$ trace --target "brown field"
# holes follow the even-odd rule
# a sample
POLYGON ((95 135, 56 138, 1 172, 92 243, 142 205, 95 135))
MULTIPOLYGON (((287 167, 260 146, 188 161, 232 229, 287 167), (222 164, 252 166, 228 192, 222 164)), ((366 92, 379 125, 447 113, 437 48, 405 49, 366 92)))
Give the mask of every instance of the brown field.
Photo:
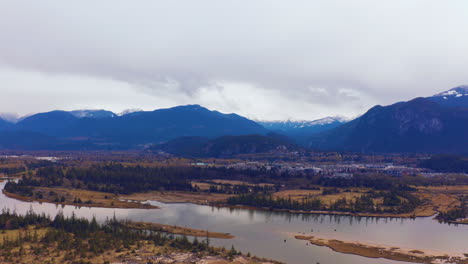
POLYGON ((139 202, 127 201, 123 201, 119 199, 120 197, 114 194, 80 189, 62 188, 36 187, 33 192, 35 193, 41 192, 44 198, 40 199, 32 197, 27 197, 3 191, 6 196, 16 199, 29 202, 41 202, 68 205, 87 207, 118 208, 128 208, 151 209, 156 209, 159 207, 139 202), (59 202, 56 201, 57 197, 65 197, 65 202, 59 202), (82 203, 76 203, 75 200, 77 198, 81 199, 82 203), (56 194, 51 195, 52 191, 56 194))
POLYGON ((196 187, 200 188, 201 191, 206 191, 210 189, 210 188, 213 184, 208 183, 204 182, 202 182, 192 181, 191 183, 192 187, 196 187))
POLYGON ((274 186, 274 184, 264 183, 255 184, 243 181, 230 180, 226 180, 216 179, 211 181, 218 184, 222 184, 239 185, 257 186, 274 186))
POLYGON ((438 212, 444 212, 459 206, 461 204, 460 200, 463 195, 468 195, 468 186, 464 185, 454 186, 418 187, 418 191, 417 194, 421 200, 426 201, 426 205, 421 206, 421 210, 426 212, 426 215, 432 215, 438 212))
POLYGON ((341 253, 357 255, 370 258, 383 258, 391 260, 418 263, 441 264, 445 263, 460 264, 464 264, 468 263, 468 258, 462 254, 446 252, 435 252, 430 250, 412 249, 404 249, 399 247, 383 245, 379 244, 365 243, 353 241, 345 241, 321 237, 308 236, 300 235, 296 235, 295 238, 301 240, 305 240, 313 245, 320 246, 324 246, 341 253))
POLYGON ((160 224, 155 223, 137 222, 131 222, 126 225, 133 229, 150 230, 164 232, 175 234, 191 236, 200 237, 218 238, 223 239, 231 239, 235 237, 228 233, 221 233, 204 230, 190 228, 177 226, 160 224))
POLYGON ((123 195, 119 197, 125 200, 142 201, 146 201, 150 200, 157 201, 165 203, 191 203, 205 205, 213 204, 217 204, 225 202, 227 198, 231 197, 232 195, 225 194, 211 193, 204 193, 182 192, 177 191, 173 192, 158 192, 154 191, 154 192, 143 193, 139 193, 130 195, 123 195))
POLYGON ((350 188, 350 192, 343 192, 343 190, 338 194, 322 195, 323 186, 320 190, 287 190, 274 193, 272 197, 278 198, 282 198, 286 199, 290 198, 293 200, 301 200, 305 198, 318 198, 324 203, 328 205, 335 202, 341 198, 345 198, 348 200, 353 200, 362 195, 366 192, 370 190, 366 188, 350 188))
POLYGON ((263 183, 255 184, 243 181, 231 180, 226 180, 214 179, 216 180, 212 180, 204 182, 196 181, 192 181, 191 183, 193 187, 197 186, 203 191, 209 190, 211 186, 218 186, 227 184, 230 185, 237 185, 258 186, 262 187, 269 186, 274 186, 273 184, 263 183))

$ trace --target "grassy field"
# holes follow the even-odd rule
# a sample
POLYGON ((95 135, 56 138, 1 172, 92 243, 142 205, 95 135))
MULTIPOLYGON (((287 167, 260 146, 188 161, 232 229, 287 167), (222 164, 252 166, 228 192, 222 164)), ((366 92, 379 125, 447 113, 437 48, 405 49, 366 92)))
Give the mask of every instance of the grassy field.
MULTIPOLYGON (((422 205, 417 207, 413 212, 401 214, 386 214, 381 216, 410 217, 424 217, 431 216, 439 212, 444 212, 457 207, 460 206, 460 198, 464 195, 468 195, 468 186, 464 185, 460 186, 448 186, 426 187, 417 187, 418 191, 414 194, 423 201, 422 205)), ((345 198, 348 200, 354 200, 372 190, 368 188, 339 188, 340 193, 324 195, 322 193, 324 187, 320 187, 320 190, 287 190, 274 193, 272 197, 295 200, 299 201, 305 199, 320 199, 324 204, 329 205, 340 199, 345 198)), ((382 204, 382 199, 373 199, 375 204, 382 204)), ((362 215, 377 216, 379 215, 365 214, 357 214, 362 215)))
POLYGON ((124 195, 120 196, 121 199, 125 199, 137 201, 143 201, 152 200, 161 202, 166 203, 191 203, 205 205, 216 203, 221 203, 225 202, 227 198, 233 195, 214 193, 205 193, 183 192, 176 191, 170 192, 163 192, 153 191, 155 192, 140 193, 129 195, 124 195))
POLYGON ((287 190, 274 193, 272 197, 278 198, 282 198, 286 199, 290 198, 293 200, 299 201, 305 198, 319 198, 324 204, 329 205, 335 202, 340 199, 345 198, 348 200, 353 200, 359 197, 371 189, 361 188, 347 188, 350 192, 344 192, 344 188, 340 190, 341 192, 337 194, 322 195, 323 187, 318 190, 287 190))
POLYGON ((34 193, 41 193, 43 198, 31 197, 27 197, 3 191, 8 197, 20 200, 31 202, 33 201, 77 206, 90 207, 117 208, 129 208, 152 209, 156 209, 159 207, 139 202, 127 201, 122 201, 119 196, 114 194, 80 189, 63 188, 35 187, 34 189, 34 193), (63 196, 64 200, 61 200, 63 196))
POLYGON ((263 183, 255 184, 243 181, 234 180, 230 180, 214 179, 215 180, 199 181, 192 181, 191 183, 193 187, 199 187, 201 191, 205 191, 209 190, 211 186, 216 186, 216 187, 224 185, 239 185, 254 186, 267 187, 271 187, 275 186, 273 184, 263 183))

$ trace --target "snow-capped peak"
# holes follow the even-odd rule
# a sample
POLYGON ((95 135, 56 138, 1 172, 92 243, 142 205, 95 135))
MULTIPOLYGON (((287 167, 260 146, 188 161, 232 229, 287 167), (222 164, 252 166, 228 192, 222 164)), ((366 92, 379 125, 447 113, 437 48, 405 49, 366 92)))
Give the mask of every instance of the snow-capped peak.
POLYGON ((433 97, 455 97, 468 96, 468 85, 463 85, 451 89, 447 91, 434 95, 433 97))
POLYGON ((345 117, 339 116, 336 116, 332 117, 327 117, 315 120, 310 121, 310 120, 289 120, 267 121, 256 121, 268 128, 276 127, 280 127, 290 129, 296 129, 309 127, 316 126, 322 126, 334 123, 344 123, 349 121, 350 119, 345 117))
POLYGON ((131 109, 127 109, 117 114, 119 116, 127 115, 128 114, 138 112, 144 111, 141 109, 137 108, 133 108, 131 109))
POLYGON ((345 122, 349 121, 349 119, 345 117, 339 116, 335 116, 333 117, 327 117, 320 119, 312 121, 309 121, 308 124, 309 126, 316 125, 324 125, 333 123, 338 122, 342 123, 345 122))

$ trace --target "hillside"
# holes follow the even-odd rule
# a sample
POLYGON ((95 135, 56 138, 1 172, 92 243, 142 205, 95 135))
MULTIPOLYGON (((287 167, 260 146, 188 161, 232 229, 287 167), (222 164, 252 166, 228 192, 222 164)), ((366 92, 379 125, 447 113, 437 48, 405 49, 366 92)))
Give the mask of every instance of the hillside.
POLYGON ((0 130, 3 130, 8 128, 13 125, 9 122, 1 118, 0 119, 0 130))
POLYGON ((465 86, 460 86, 456 87, 444 92, 440 93, 437 94, 426 98, 428 99, 439 104, 443 106, 450 107, 463 107, 468 108, 468 85, 463 85, 465 86))
POLYGON ((285 153, 293 151, 299 151, 301 148, 280 137, 273 135, 264 136, 262 135, 244 135, 242 136, 224 136, 212 139, 197 137, 183 137, 172 140, 165 143, 159 144, 152 147, 152 151, 161 151, 179 156, 194 157, 233 157, 237 155, 248 154, 271 153, 285 153))
MULTIPOLYGON (((235 114, 225 114, 215 111, 211 111, 198 105, 188 105, 146 112, 142 111, 129 113, 121 116, 117 116, 111 112, 102 110, 82 110, 69 112, 63 111, 55 111, 37 114, 24 118, 16 124, 2 128, 0 123, 0 130, 7 130, 13 141, 9 142, 14 146, 20 146, 27 149, 29 144, 15 144, 14 138, 20 138, 22 132, 34 133, 46 137, 53 137, 63 142, 62 146, 69 146, 78 147, 83 146, 101 148, 105 146, 109 148, 134 148, 142 145, 160 142, 184 136, 197 136, 210 138, 229 135, 266 134, 268 130, 250 120, 235 114)), ((44 144, 45 149, 50 148, 44 144)))
POLYGON ((455 108, 445 107, 426 98, 417 98, 408 102, 402 102, 387 106, 375 106, 362 116, 350 122, 323 134, 310 137, 308 141, 308 146, 321 149, 345 150, 363 152, 452 152, 456 153, 467 152, 468 148, 468 108, 455 108))

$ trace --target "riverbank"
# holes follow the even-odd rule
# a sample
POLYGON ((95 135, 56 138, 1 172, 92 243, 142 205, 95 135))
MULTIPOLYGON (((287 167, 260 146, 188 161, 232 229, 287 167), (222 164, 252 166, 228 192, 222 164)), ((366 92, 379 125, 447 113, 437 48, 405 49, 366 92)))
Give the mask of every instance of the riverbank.
POLYGON ((331 211, 305 211, 299 210, 277 209, 265 208, 239 205, 233 206, 213 205, 219 207, 224 207, 236 209, 246 209, 253 210, 270 211, 291 213, 298 214, 324 215, 350 216, 359 217, 387 218, 405 218, 428 217, 433 216, 438 212, 434 211, 430 214, 423 213, 419 214, 410 213, 400 214, 392 214, 386 213, 382 214, 370 213, 355 213, 351 212, 331 211))
POLYGON ((462 254, 450 252, 437 252, 432 250, 420 249, 409 249, 396 246, 390 246, 386 245, 353 241, 348 241, 333 239, 334 238, 312 236, 298 235, 293 236, 299 240, 304 240, 313 245, 327 247, 335 251, 340 253, 356 255, 371 258, 383 258, 391 260, 417 263, 440 264, 448 263, 455 264, 468 264, 468 254, 462 254))
POLYGON ((165 192, 151 191, 153 192, 130 194, 132 195, 122 195, 118 198, 125 200, 136 201, 142 202, 150 200, 156 201, 164 203, 189 203, 203 205, 211 205, 216 204, 225 203, 228 198, 234 195, 215 193, 207 193, 201 192, 197 193, 193 192, 189 192, 175 191, 165 192))
POLYGON ((171 225, 167 225, 155 223, 139 222, 130 222, 126 225, 133 229, 145 230, 149 230, 161 232, 165 232, 174 234, 205 238, 207 237, 211 238, 228 239, 232 239, 235 237, 228 233, 210 232, 212 231, 189 228, 171 225))
POLYGON ((24 196, 2 190, 7 197, 27 202, 51 203, 61 205, 69 205, 82 207, 118 208, 133 209, 158 209, 159 207, 145 203, 132 201, 125 201, 120 199, 118 195, 109 193, 85 190, 81 189, 40 187, 35 187, 33 192, 34 194, 32 197, 24 196))
MULTIPOLYGON (((35 187, 33 197, 27 197, 3 191, 8 197, 29 202, 44 202, 62 205, 68 205, 88 207, 116 208, 139 209, 156 209, 159 207, 151 205, 146 202, 151 200, 166 203, 188 203, 221 207, 283 212, 307 214, 337 215, 363 217, 400 218, 430 217, 440 212, 459 206, 460 202, 453 192, 468 192, 468 186, 460 186, 455 189, 448 186, 444 188, 440 188, 422 187, 417 194, 424 200, 424 204, 420 205, 412 212, 396 214, 392 213, 367 213, 335 211, 322 210, 310 211, 266 208, 238 205, 227 205, 226 202, 228 198, 235 195, 230 194, 199 192, 168 191, 164 192, 159 191, 155 191, 144 193, 137 193, 129 195, 118 195, 107 193, 80 189, 49 187, 35 187)), ((274 193, 279 197, 278 193, 283 196, 288 195, 293 195, 293 199, 298 199, 305 195, 311 195, 307 192, 318 192, 315 190, 311 191, 307 190, 291 190, 274 193)), ((459 224, 468 224, 468 220, 453 222, 459 224)))

